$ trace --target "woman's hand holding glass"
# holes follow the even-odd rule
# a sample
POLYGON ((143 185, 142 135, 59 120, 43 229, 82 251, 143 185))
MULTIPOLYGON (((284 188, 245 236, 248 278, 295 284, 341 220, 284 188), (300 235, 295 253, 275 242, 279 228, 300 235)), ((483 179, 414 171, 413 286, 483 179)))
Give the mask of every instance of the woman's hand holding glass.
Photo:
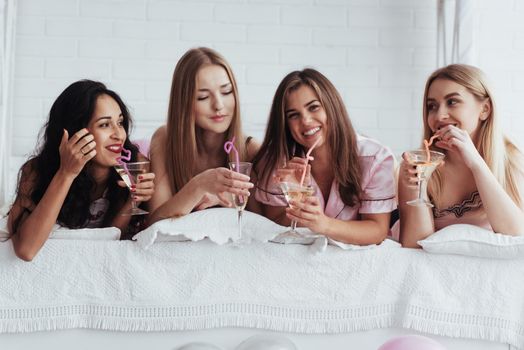
MULTIPOLYGON (((250 181, 250 177, 246 175, 221 167, 219 168, 209 169, 197 175, 198 183, 198 187, 206 194, 210 194, 217 197, 218 203, 228 203, 230 207, 232 204, 223 193, 227 192, 239 196, 249 196, 250 194, 249 190, 254 186, 250 181)), ((201 200, 199 204, 203 203, 201 200)), ((211 201, 214 198, 210 198, 211 201)))
POLYGON ((64 129, 63 134, 59 148, 60 158, 60 166, 59 171, 76 178, 87 162, 97 155, 95 150, 96 144, 93 135, 92 136, 86 128, 80 130, 70 137, 66 129, 64 129))
MULTIPOLYGON (((154 178, 155 180, 155 174, 150 172, 141 174, 137 178, 137 182, 131 186, 130 191, 130 199, 137 203, 145 202, 149 201, 154 193, 155 189, 154 178)), ((119 186, 124 187, 128 187, 124 181, 120 180, 118 182, 119 186)))
MULTIPOLYGON (((274 176, 274 180, 278 184, 288 203, 289 208, 293 208, 295 202, 299 201, 304 202, 314 191, 312 187, 307 185, 311 182, 311 166, 307 162, 305 158, 294 157, 281 168, 277 169, 274 176)), ((286 212, 286 216, 291 219, 290 230, 281 234, 281 238, 285 238, 289 237, 296 238, 302 236, 296 231, 297 221, 286 212)), ((311 156, 310 159, 314 159, 311 156)))
POLYGON ((300 201, 294 200, 289 201, 290 207, 286 208, 286 216, 290 219, 296 221, 301 226, 309 228, 312 232, 321 233, 326 232, 326 228, 328 227, 328 218, 324 213, 319 200, 315 195, 311 195, 300 201))
POLYGON ((409 156, 407 152, 403 152, 402 155, 402 161, 400 162, 399 173, 399 180, 404 187, 411 190, 413 193, 413 197, 417 196, 418 192, 418 183, 420 180, 420 170, 417 166, 412 164, 409 156))
MULTIPOLYGON (((428 197, 427 191, 428 181, 435 169, 443 163, 445 156, 445 154, 436 151, 422 150, 421 149, 408 151, 403 154, 403 164, 409 166, 412 168, 407 170, 408 184, 413 181, 412 175, 414 171, 418 180, 416 182, 418 188, 416 198, 413 199, 406 202, 408 205, 424 207, 434 207, 428 197)), ((401 174, 406 176, 406 170, 404 169, 401 174)), ((402 183, 406 184, 405 179, 402 183)))

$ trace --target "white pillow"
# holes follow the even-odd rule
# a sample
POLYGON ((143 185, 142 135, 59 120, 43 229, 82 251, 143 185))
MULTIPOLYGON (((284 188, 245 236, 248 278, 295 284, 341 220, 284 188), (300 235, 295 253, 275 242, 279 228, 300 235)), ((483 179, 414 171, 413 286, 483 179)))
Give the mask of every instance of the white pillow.
MULTIPOLYGON (((200 210, 178 218, 165 219, 157 222, 146 229, 137 234, 132 238, 142 247, 146 249, 155 242, 170 241, 185 241, 189 240, 196 241, 201 240, 207 237, 212 241, 220 245, 228 242, 229 239, 238 240, 238 221, 237 210, 233 208, 211 208, 204 210, 200 210)), ((266 242, 287 229, 260 215, 245 210, 242 215, 242 230, 243 240, 247 240, 254 239, 262 242, 266 242)))
POLYGON ((94 228, 72 229, 65 228, 58 225, 55 225, 49 239, 58 239, 81 240, 120 240, 121 236, 121 232, 119 228, 114 227, 94 228))
MULTIPOLYGON (((95 228, 91 229, 87 228, 81 229, 69 229, 55 224, 52 229, 49 239, 59 239, 82 240, 119 240, 121 235, 121 230, 115 227, 95 228)), ((7 224, 7 216, 0 219, 0 241, 3 241, 9 238, 9 232, 7 224)))
POLYGON ((454 224, 446 227, 436 232, 425 239, 417 242, 425 251, 438 254, 454 254, 487 258, 507 259, 520 258, 524 258, 524 236, 512 236, 494 233, 494 232, 477 226, 464 224, 454 224))

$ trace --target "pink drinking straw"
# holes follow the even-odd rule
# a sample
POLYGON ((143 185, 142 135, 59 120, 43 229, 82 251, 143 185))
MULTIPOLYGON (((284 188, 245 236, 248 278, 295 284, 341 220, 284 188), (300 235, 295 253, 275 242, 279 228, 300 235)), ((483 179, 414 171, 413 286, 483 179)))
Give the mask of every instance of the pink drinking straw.
POLYGON ((303 170, 300 182, 300 186, 303 186, 303 184, 305 177, 307 169, 308 162, 310 159, 310 155, 315 147, 316 147, 320 140, 320 136, 311 147, 306 154, 306 163, 303 170))
POLYGON ((132 182, 132 180, 133 179, 127 167, 127 164, 124 160, 128 162, 131 160, 131 151, 128 150, 124 148, 122 148, 122 153, 126 154, 124 155, 126 156, 121 155, 121 156, 117 158, 117 160, 122 166, 129 177, 129 178, 132 182))
POLYGON ((123 163, 122 160, 122 159, 127 161, 128 163, 131 159, 131 151, 128 150, 124 148, 122 148, 122 152, 125 153, 125 156, 122 156, 118 157, 118 160, 123 163))
MULTIPOLYGON (((236 169, 237 172, 240 172, 240 167, 239 154, 234 144, 235 140, 235 136, 229 141, 225 142, 224 147, 225 152, 229 155, 231 151, 234 151, 235 155, 235 159, 236 169)), ((243 196, 239 196, 238 198, 240 202, 240 203, 244 203, 243 196)))
POLYGON ((234 137, 229 141, 225 142, 224 147, 225 152, 229 155, 231 151, 234 151, 235 155, 236 171, 239 172, 240 172, 240 167, 239 154, 234 144, 235 140, 235 137, 234 137))

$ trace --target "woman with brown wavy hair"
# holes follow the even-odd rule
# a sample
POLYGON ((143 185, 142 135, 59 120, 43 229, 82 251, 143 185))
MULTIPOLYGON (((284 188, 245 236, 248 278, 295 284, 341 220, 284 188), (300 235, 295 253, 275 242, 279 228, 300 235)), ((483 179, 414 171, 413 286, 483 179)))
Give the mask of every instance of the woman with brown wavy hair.
POLYGON ((313 69, 290 72, 278 86, 272 104, 266 134, 260 150, 253 163, 258 177, 255 199, 262 204, 260 211, 267 217, 285 226, 292 220, 316 232, 342 242, 365 245, 379 243, 385 239, 389 230, 390 213, 396 208, 394 158, 391 152, 374 140, 358 135, 354 130, 343 102, 337 90, 325 76, 313 69), (302 202, 292 202, 293 208, 285 208, 286 202, 278 186, 278 178, 292 174, 298 182, 304 168, 308 168, 308 180, 316 193, 302 202), (307 167, 304 155, 315 144, 312 154, 313 159, 307 167))
POLYGON ((193 211, 218 205, 230 206, 230 197, 224 194, 249 195, 249 189, 253 186, 249 181, 249 177, 227 169, 229 159, 223 148, 224 143, 235 136, 235 145, 241 161, 250 160, 257 150, 257 145, 242 134, 237 84, 230 66, 220 54, 209 48, 201 47, 188 50, 178 62, 173 75, 168 112, 167 124, 159 128, 152 137, 150 154, 151 158, 152 170, 157 176, 157 190, 149 203, 154 211, 150 218, 150 223, 166 218, 184 215, 193 211))

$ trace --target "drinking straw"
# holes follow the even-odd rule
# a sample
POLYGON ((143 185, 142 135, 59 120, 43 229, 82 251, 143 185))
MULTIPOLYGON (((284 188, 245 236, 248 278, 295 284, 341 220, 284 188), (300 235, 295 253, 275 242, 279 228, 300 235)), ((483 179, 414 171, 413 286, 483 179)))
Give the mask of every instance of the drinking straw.
POLYGON ((430 163, 431 158, 429 148, 429 146, 431 146, 434 140, 438 135, 434 135, 428 140, 430 141, 426 140, 423 141, 424 143, 426 155, 426 162, 429 163, 430 163))
POLYGON ((128 163, 131 159, 131 151, 128 150, 124 148, 122 148, 122 152, 126 155, 124 156, 122 156, 122 155, 117 158, 117 160, 122 166, 124 170, 127 174, 128 175, 130 180, 132 181, 133 178, 130 173, 127 166, 127 163, 122 160, 126 160, 128 163))
POLYGON ((124 148, 122 148, 122 152, 126 154, 127 155, 118 157, 118 160, 122 162, 121 159, 125 160, 129 162, 131 159, 131 151, 128 150, 124 148))
POLYGON ((317 145, 320 141, 321 138, 319 137, 311 147, 306 154, 306 163, 303 170, 300 182, 300 186, 303 186, 303 183, 304 181, 307 168, 308 162, 310 159, 310 155, 313 150, 317 145))
POLYGON ((240 167, 239 154, 234 144, 235 140, 235 137, 234 137, 229 141, 225 142, 224 147, 225 152, 229 155, 231 151, 234 151, 235 155, 236 171, 239 172, 240 172, 240 167))
MULTIPOLYGON (((234 135, 230 142, 229 141, 225 142, 224 147, 225 152, 229 155, 231 151, 234 151, 235 155, 235 157, 236 171, 240 173, 240 167, 239 154, 234 144, 235 140, 235 136, 234 135)), ((238 196, 239 202, 243 204, 244 202, 243 196, 238 196)))

